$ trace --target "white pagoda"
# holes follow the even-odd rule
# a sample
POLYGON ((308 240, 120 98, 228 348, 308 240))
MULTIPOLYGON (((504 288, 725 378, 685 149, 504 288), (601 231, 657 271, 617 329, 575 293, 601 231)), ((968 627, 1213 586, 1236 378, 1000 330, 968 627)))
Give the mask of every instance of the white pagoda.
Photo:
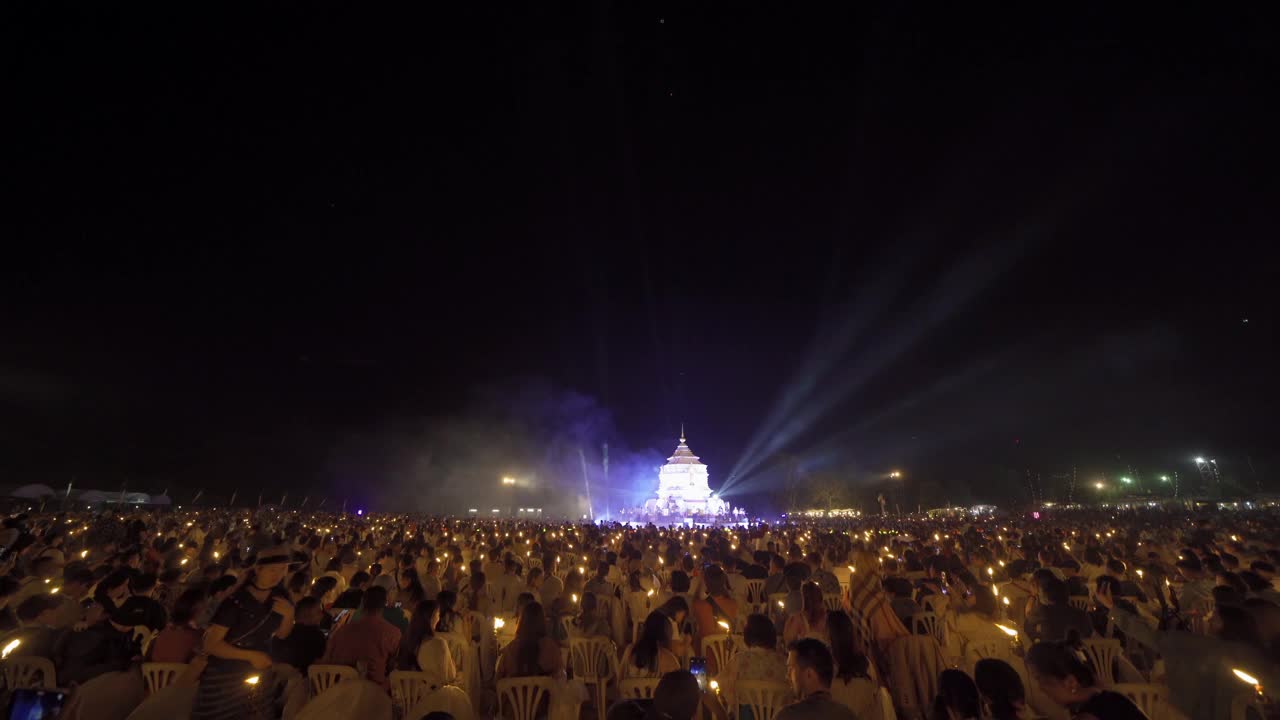
POLYGON ((726 503, 718 497, 714 497, 708 483, 708 469, 689 448, 682 428, 678 446, 673 454, 659 470, 657 497, 646 500, 644 507, 645 512, 669 515, 705 514, 716 515, 723 513, 728 509, 726 503))

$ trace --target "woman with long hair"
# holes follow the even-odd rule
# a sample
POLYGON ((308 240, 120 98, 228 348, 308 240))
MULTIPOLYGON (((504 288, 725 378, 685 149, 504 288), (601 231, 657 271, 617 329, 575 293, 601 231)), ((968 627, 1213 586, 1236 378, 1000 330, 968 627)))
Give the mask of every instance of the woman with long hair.
POLYGON ((446 685, 454 681, 457 674, 447 642, 436 634, 434 629, 440 618, 437 602, 430 600, 423 600, 414 607, 409 627, 401 642, 397 657, 397 668, 404 670, 424 672, 429 676, 428 682, 434 687, 446 685))
POLYGON ((826 619, 826 628, 829 634, 834 666, 834 674, 830 690, 833 700, 849 708, 858 717, 879 717, 875 710, 878 699, 876 683, 870 677, 870 662, 862 650, 856 646, 853 622, 844 611, 830 611, 826 619))
POLYGON ((827 625, 827 612, 819 584, 807 581, 801 588, 802 607, 789 616, 784 627, 784 642, 789 645, 803 638, 812 638, 817 639, 829 645, 830 641, 827 625))
POLYGON ((973 680, 962 670, 946 669, 939 676, 939 691, 935 701, 930 720, 978 720, 980 713, 980 702, 978 690, 973 680))
POLYGON ((687 643, 689 607, 687 600, 682 595, 674 595, 655 611, 661 613, 667 618, 671 628, 672 639, 671 644, 672 651, 678 656, 682 656, 687 643))
POLYGON ((540 603, 534 602, 526 606, 521 614, 514 639, 503 651, 498 663, 497 678, 535 676, 558 676, 564 669, 560 647, 551 637, 547 627, 544 611, 540 603))
POLYGON ((974 680, 993 720, 1020 720, 1026 706, 1026 693, 1021 678, 1016 670, 1006 662, 995 658, 984 658, 975 665, 974 680))
POLYGON ((622 663, 622 678, 639 678, 660 677, 664 674, 680 668, 679 660, 672 650, 671 624, 667 615, 655 610, 645 619, 640 639, 626 650, 622 663))

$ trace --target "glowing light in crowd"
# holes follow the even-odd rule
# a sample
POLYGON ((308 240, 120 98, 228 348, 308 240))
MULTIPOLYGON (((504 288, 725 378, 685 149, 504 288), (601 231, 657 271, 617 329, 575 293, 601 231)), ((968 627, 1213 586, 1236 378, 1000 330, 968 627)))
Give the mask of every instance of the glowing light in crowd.
POLYGON ((245 683, 249 685, 256 685, 260 682, 260 675, 253 675, 245 678, 245 683))
POLYGON ((493 625, 495 630, 501 630, 505 625, 505 621, 499 617, 495 617, 493 620, 493 625))
POLYGON ((1018 636, 1018 632, 1016 629, 997 623, 996 622, 996 627, 1001 631, 1007 635, 1015 638, 1018 636))
POLYGON ((731 630, 728 621, 721 620, 716 622, 720 627, 727 631, 731 630))
POLYGON ((0 659, 7 658, 22 642, 18 639, 14 639, 4 646, 4 647, 0 652, 0 659))

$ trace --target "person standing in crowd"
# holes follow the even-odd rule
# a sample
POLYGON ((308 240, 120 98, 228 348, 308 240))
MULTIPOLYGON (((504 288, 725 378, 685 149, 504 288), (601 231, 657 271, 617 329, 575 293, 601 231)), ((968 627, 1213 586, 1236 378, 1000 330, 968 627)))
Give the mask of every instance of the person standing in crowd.
POLYGON ((833 700, 830 690, 834 674, 834 665, 831 653, 827 646, 818 640, 809 638, 799 640, 788 653, 787 664, 788 675, 794 692, 799 699, 781 710, 775 716, 775 720, 857 720, 849 708, 833 700))
POLYGON ((244 582, 220 604, 204 637, 203 646, 210 659, 199 684, 190 720, 259 720, 272 716, 272 697, 264 690, 272 685, 269 670, 273 661, 269 653, 272 638, 288 638, 294 623, 294 612, 282 583, 288 570, 289 554, 285 548, 269 548, 261 552, 252 571, 245 575, 244 582), (254 684, 246 681, 253 677, 259 678, 254 684))

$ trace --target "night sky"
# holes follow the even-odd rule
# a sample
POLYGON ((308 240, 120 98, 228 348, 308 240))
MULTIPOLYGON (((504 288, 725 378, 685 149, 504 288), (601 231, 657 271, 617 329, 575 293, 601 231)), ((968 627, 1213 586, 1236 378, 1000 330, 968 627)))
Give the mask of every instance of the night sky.
MULTIPOLYGON (((536 387, 544 398, 587 398, 605 423, 582 437, 639 453, 670 454, 683 421, 716 486, 737 466, 752 493, 775 482, 751 446, 864 475, 903 467, 912 478, 1003 502, 1011 473, 1195 473, 1190 457, 1211 453, 1241 485, 1266 485, 1280 462, 1275 443, 1278 117, 1273 33, 1267 17, 1175 7, 1124 16, 1114 7, 853 6, 841 17, 774 3, 425 4, 413 15, 365 5, 255 6, 240 13, 183 4, 119 7, 26 2, 5 8, 6 186, 0 287, 0 481, 159 491, 342 493, 377 484, 389 463, 379 446, 413 444, 413 427, 483 426, 511 397, 536 387)), ((535 439, 561 430, 532 426, 535 439)), ((435 457, 451 453, 436 434, 435 457)))

